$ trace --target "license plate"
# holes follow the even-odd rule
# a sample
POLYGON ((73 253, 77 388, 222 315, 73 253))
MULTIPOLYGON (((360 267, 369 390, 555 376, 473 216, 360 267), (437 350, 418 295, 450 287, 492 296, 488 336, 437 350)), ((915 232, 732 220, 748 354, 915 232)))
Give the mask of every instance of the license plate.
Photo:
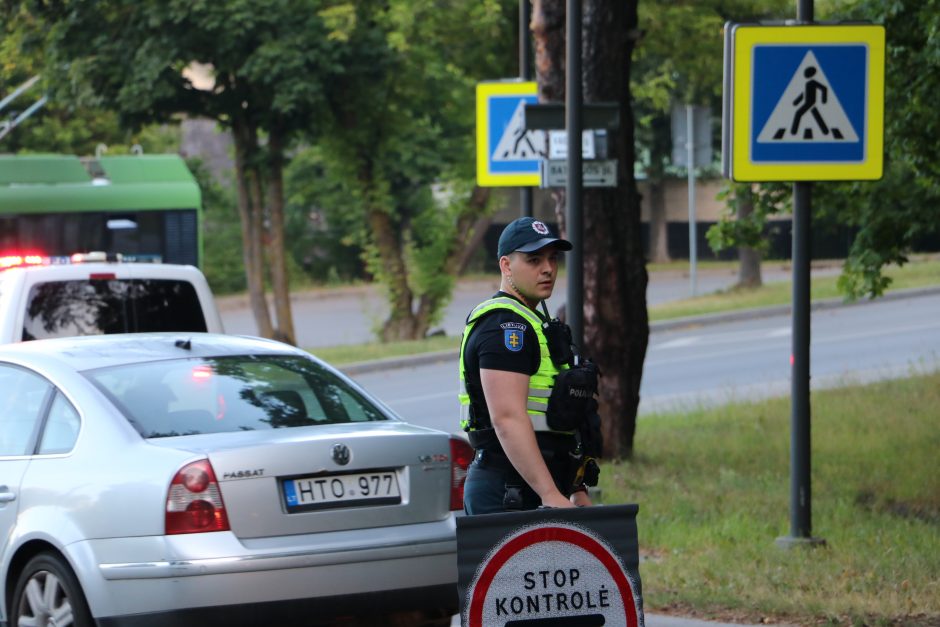
POLYGON ((286 480, 283 484, 284 497, 288 512, 304 511, 306 510, 374 505, 397 504, 401 503, 401 496, 396 472, 391 470, 369 472, 310 476, 286 480))

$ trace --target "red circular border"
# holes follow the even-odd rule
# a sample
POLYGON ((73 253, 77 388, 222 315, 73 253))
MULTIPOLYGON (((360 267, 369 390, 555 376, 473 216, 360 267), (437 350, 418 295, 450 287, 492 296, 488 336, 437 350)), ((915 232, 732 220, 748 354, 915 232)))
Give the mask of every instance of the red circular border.
POLYGON ((604 565, 615 581, 627 612, 627 627, 637 627, 636 607, 631 587, 619 563, 602 544, 593 538, 579 531, 564 527, 542 526, 523 533, 508 541, 491 557, 475 582, 468 612, 468 627, 474 627, 482 624, 483 603, 492 581, 503 565, 513 556, 521 550, 539 542, 558 541, 574 544, 590 553, 604 565))

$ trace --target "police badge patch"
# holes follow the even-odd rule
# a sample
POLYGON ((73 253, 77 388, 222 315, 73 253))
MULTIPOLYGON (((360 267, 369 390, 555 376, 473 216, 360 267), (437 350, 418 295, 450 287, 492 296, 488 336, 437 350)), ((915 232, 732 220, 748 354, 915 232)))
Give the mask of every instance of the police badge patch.
POLYGON ((504 343, 507 349, 513 352, 517 352, 522 350, 524 342, 524 333, 520 329, 509 328, 504 330, 504 343))

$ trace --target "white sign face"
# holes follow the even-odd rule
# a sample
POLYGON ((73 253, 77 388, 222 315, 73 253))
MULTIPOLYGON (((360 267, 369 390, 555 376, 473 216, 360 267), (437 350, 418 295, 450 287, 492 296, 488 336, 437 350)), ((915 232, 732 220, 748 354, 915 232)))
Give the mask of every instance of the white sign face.
POLYGON ((463 625, 470 627, 491 627, 550 619, 559 624, 565 618, 572 623, 624 627, 636 627, 639 623, 634 588, 625 570, 613 551, 605 542, 586 529, 562 523, 551 523, 524 528, 498 544, 482 563, 468 591, 469 602, 463 618, 463 625))
MULTIPOLYGON (((548 131, 549 137, 549 159, 567 159, 567 132, 563 130, 548 131)), ((582 130, 582 159, 594 159, 596 155, 594 130, 582 130)))
MULTIPOLYGON (((582 186, 587 187, 617 187, 617 160, 604 160, 600 161, 582 161, 582 186)), ((567 185, 568 167, 567 160, 550 160, 543 162, 542 181, 542 187, 563 187, 567 185)))

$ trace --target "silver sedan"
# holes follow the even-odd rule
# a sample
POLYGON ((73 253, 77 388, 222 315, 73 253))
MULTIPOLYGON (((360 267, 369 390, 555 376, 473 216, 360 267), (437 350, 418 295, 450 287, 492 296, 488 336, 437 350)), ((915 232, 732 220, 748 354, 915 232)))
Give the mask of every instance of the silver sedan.
POLYGON ((449 624, 457 610, 455 512, 462 508, 462 482, 473 451, 459 438, 404 423, 345 376, 304 352, 274 341, 207 334, 136 334, 44 340, 0 347, 0 622, 15 627, 38 625, 250 625, 317 624, 353 620, 382 624, 406 616, 409 624, 449 624))

